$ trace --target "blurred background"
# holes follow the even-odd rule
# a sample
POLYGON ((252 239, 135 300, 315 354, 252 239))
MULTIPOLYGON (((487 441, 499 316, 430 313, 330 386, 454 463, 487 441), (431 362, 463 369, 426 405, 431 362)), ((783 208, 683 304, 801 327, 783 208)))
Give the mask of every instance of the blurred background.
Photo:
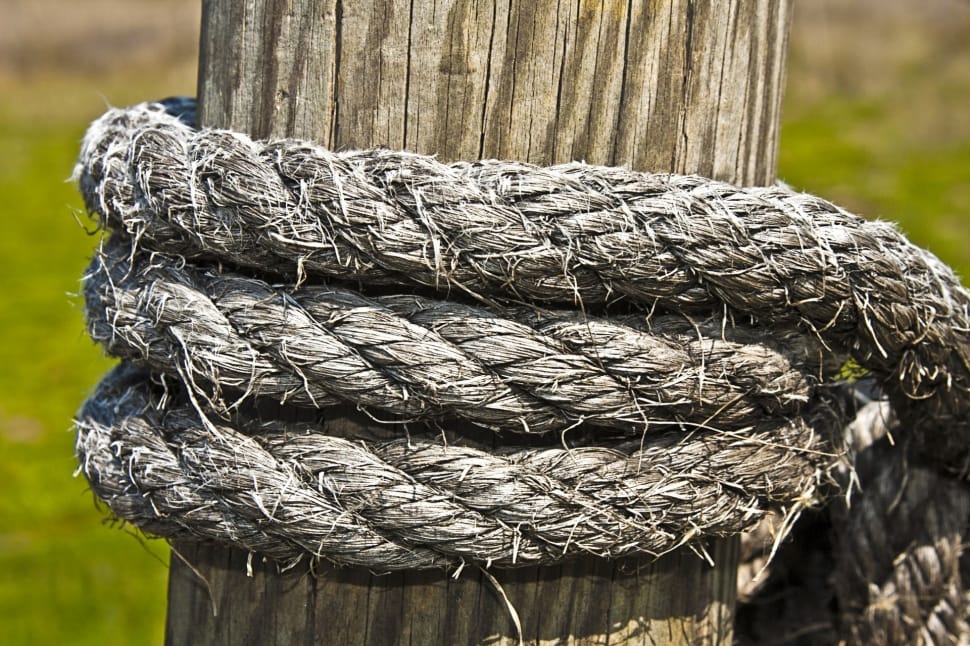
MULTIPOLYGON (((142 538, 123 528, 106 528, 82 477, 75 479, 71 415, 110 363, 86 337, 76 291, 95 238, 69 178, 84 127, 109 105, 119 106, 175 94, 195 94, 199 0, 0 0, 0 221, 0 387, 0 641, 11 644, 162 643, 168 551, 165 543, 142 538)), ((862 215, 896 221, 917 244, 930 248, 962 276, 970 276, 970 0, 797 0, 789 56, 789 68, 778 176, 796 188, 825 196, 862 215)))

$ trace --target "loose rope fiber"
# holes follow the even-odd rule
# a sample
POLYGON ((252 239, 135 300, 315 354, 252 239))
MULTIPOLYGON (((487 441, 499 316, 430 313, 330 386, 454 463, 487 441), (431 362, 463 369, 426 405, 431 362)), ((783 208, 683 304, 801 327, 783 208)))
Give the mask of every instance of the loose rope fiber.
MULTIPOLYGON (((794 630, 860 643, 963 643, 970 639, 964 544, 970 512, 966 478, 970 441, 970 296, 947 267, 885 224, 864 221, 821 199, 780 188, 740 188, 701 178, 574 164, 544 168, 504 161, 443 164, 430 157, 386 150, 332 152, 300 140, 254 141, 239 133, 193 128, 194 102, 182 99, 108 111, 86 134, 76 172, 87 207, 109 231, 84 279, 90 335, 126 363, 108 375, 77 416, 78 458, 93 490, 118 516, 158 536, 217 541, 269 556, 290 567, 305 556, 380 570, 463 566, 519 567, 584 555, 660 554, 684 545, 704 555, 706 541, 776 521, 766 594, 794 630), (778 593, 773 574, 796 571, 798 547, 815 550, 831 572, 832 590, 809 590, 798 617, 777 604, 797 594, 791 582, 778 593), (861 417, 845 425, 858 397, 841 379, 852 365, 871 377, 893 406, 877 421, 861 417), (820 512, 832 549, 783 539, 800 513, 844 493, 820 512), (338 438, 327 425, 326 408, 347 402, 375 419, 374 431, 338 438)), ((758 609, 758 588, 745 580, 752 624, 738 633, 755 639, 770 623, 758 609)))

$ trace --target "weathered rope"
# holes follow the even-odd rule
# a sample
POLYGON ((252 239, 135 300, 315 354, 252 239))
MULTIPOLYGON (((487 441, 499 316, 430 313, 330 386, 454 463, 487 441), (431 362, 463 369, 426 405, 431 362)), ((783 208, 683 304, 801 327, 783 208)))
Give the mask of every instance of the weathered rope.
POLYGON ((651 426, 741 428, 772 416, 797 414, 812 397, 823 351, 818 344, 792 331, 773 341, 755 340, 758 331, 736 327, 716 338, 722 327, 715 321, 701 324, 676 316, 622 322, 584 317, 563 311, 505 310, 506 319, 482 308, 412 296, 366 297, 339 287, 305 287, 292 293, 245 276, 184 266, 171 256, 134 257, 124 241, 114 240, 96 256, 86 278, 85 293, 90 334, 116 356, 137 360, 174 376, 182 368, 192 380, 315 407, 346 401, 371 409, 410 417, 449 416, 498 429, 536 433, 565 430, 582 422, 637 433, 651 426))
POLYGON ((242 267, 361 280, 369 284, 400 282, 456 289, 486 298, 498 295, 530 301, 576 302, 587 307, 617 299, 678 311, 729 309, 765 323, 799 323, 884 377, 887 390, 911 410, 914 424, 929 418, 945 422, 949 431, 926 449, 946 460, 966 453, 970 435, 970 296, 950 270, 931 254, 912 245, 890 225, 862 220, 819 198, 780 188, 742 188, 697 177, 654 174, 576 164, 544 168, 513 162, 440 163, 428 156, 382 150, 335 153, 302 141, 257 142, 239 133, 194 129, 177 116, 191 114, 192 102, 165 104, 144 104, 128 110, 113 110, 93 124, 84 140, 77 174, 88 209, 151 248, 187 255, 212 255, 242 267))
POLYGON ((833 524, 837 550, 847 567, 837 568, 832 581, 841 606, 843 631, 854 644, 964 644, 970 642, 970 591, 965 587, 970 579, 970 560, 964 552, 970 513, 970 490, 965 483, 918 464, 908 463, 907 455, 889 442, 889 434, 901 435, 898 422, 887 407, 872 403, 874 423, 859 426, 854 439, 855 467, 861 490, 849 508, 837 501, 833 506, 833 524))
MULTIPOLYGON (((765 567, 758 545, 746 545, 750 561, 739 570, 739 584, 746 585, 747 600, 741 607, 735 629, 741 644, 780 643, 829 644, 966 644, 970 639, 970 557, 965 548, 970 522, 970 488, 967 483, 920 463, 898 440, 903 437, 898 420, 886 401, 866 403, 845 430, 854 468, 839 475, 845 490, 853 490, 850 504, 842 497, 831 500, 826 513, 802 520, 769 567, 771 575, 752 583, 750 568, 765 567)), ((756 528, 762 531, 761 543, 770 542, 771 516, 765 516, 756 528)), ((758 540, 757 531, 744 536, 748 543, 758 540)))
POLYGON ((87 206, 112 233, 95 256, 84 283, 89 330, 111 353, 132 362, 109 375, 78 415, 78 457, 91 486, 116 514, 157 535, 222 541, 291 563, 305 556, 380 569, 455 567, 469 561, 511 568, 581 555, 659 554, 684 544, 702 553, 709 537, 736 534, 779 512, 784 535, 799 512, 854 482, 843 456, 841 400, 834 378, 849 357, 874 375, 894 406, 894 448, 857 419, 848 441, 863 489, 848 509, 831 506, 836 549, 825 557, 836 585, 837 613, 816 594, 825 631, 857 643, 920 639, 944 644, 968 638, 967 559, 961 556, 970 515, 966 468, 970 445, 970 296, 948 268, 886 224, 866 222, 823 200, 781 188, 744 189, 704 179, 574 164, 547 168, 500 161, 442 164, 429 157, 382 150, 335 153, 298 141, 256 142, 238 133, 194 129, 192 101, 176 100, 107 112, 86 134, 77 173, 87 206), (315 409, 348 401, 384 422, 382 437, 333 437, 315 409), (435 291, 478 301, 476 305, 428 298, 435 291), (385 285, 416 293, 387 295, 385 285))
POLYGON ((460 443, 443 444, 436 433, 380 442, 353 441, 323 434, 317 425, 263 420, 237 411, 227 422, 203 423, 185 395, 153 389, 136 369, 122 368, 109 375, 78 416, 78 446, 83 469, 96 493, 124 518, 158 535, 226 540, 228 530, 235 545, 289 562, 310 554, 340 563, 388 570, 451 566, 468 561, 507 567, 551 562, 582 553, 611 558, 630 553, 660 554, 684 544, 701 546, 703 538, 735 534, 753 523, 773 504, 808 504, 828 475, 818 470, 818 461, 831 461, 823 431, 841 418, 837 414, 815 415, 814 428, 797 419, 753 433, 655 433, 603 447, 506 448, 487 451, 460 443))

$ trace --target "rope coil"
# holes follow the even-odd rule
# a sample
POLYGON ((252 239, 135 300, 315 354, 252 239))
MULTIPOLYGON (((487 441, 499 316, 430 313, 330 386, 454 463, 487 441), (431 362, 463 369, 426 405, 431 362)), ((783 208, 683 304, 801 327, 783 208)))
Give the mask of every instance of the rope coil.
POLYGON ((562 311, 504 310, 507 319, 482 308, 412 296, 367 297, 339 287, 306 287, 292 292, 229 272, 196 271, 170 256, 131 257, 131 247, 116 239, 95 256, 86 278, 85 296, 91 336, 114 355, 136 360, 173 375, 180 369, 210 383, 314 408, 346 401, 371 409, 415 418, 446 415, 491 428, 536 433, 565 430, 580 423, 638 433, 649 426, 740 428, 772 416, 796 414, 813 397, 823 351, 818 344, 792 332, 771 343, 756 339, 759 331, 736 326, 717 339, 721 324, 716 320, 695 323, 682 317, 658 316, 649 321, 596 319, 562 311))
POLYGON ((136 368, 122 368, 108 377, 79 415, 79 450, 84 457, 84 472, 116 513, 151 532, 171 538, 191 536, 225 541, 228 527, 234 544, 285 561, 296 561, 308 554, 343 564, 390 570, 451 566, 470 561, 510 567, 549 563, 580 554, 615 557, 630 553, 660 554, 685 544, 701 545, 697 537, 732 535, 753 524, 772 503, 806 503, 821 484, 817 464, 827 448, 818 430, 796 421, 758 432, 710 434, 653 433, 643 439, 614 442, 610 446, 534 447, 488 451, 463 443, 443 445, 435 433, 379 442, 352 441, 321 433, 319 424, 288 424, 235 413, 227 423, 203 424, 185 396, 164 402, 136 368))
POLYGON ((970 635, 964 618, 970 603, 961 581, 970 571, 960 547, 970 516, 962 474, 970 445, 970 296, 947 267, 886 224, 867 222, 823 200, 780 187, 744 189, 699 178, 573 164, 546 168, 501 161, 443 164, 430 157, 383 150, 334 152, 293 140, 259 142, 237 133, 193 128, 194 102, 172 100, 107 112, 86 134, 76 172, 86 205, 111 233, 84 278, 90 335, 127 363, 110 374, 78 414, 78 458, 94 491, 119 516, 157 535, 222 541, 292 564, 305 556, 378 569, 456 567, 468 561, 509 568, 582 555, 660 554, 685 544, 703 554, 705 539, 742 532, 774 510, 790 522, 803 510, 852 485, 845 452, 859 465, 891 439, 858 428, 842 440, 846 396, 836 377, 849 358, 871 372, 894 406, 896 449, 882 467, 860 469, 861 505, 844 510, 843 553, 833 557, 841 615, 827 620, 856 641, 913 636, 951 644, 970 635), (947 524, 931 522, 937 503, 913 506, 907 521, 924 523, 927 532, 904 544, 861 541, 861 516, 922 495, 933 485, 948 490, 947 524), (348 402, 383 422, 382 437, 334 438, 314 410, 348 402), (927 541, 948 553, 917 585, 900 581, 899 563, 928 563, 918 552, 927 541), (879 599, 853 581, 860 571, 878 588, 885 576, 897 581, 879 599), (925 473, 900 493, 886 473, 925 473), (874 610, 895 594, 892 617, 874 610), (874 549, 862 570, 847 561, 874 549))

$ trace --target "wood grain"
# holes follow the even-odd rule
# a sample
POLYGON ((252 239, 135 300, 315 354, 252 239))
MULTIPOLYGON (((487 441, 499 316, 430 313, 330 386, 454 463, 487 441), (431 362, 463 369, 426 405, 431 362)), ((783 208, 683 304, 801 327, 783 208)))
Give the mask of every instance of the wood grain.
POLYGON ((411 0, 290 0, 250 0, 235 2, 205 1, 199 88, 204 123, 232 126, 258 136, 292 136, 313 139, 333 148, 350 148, 377 145, 436 154, 442 159, 509 158, 544 164, 576 160, 656 171, 694 172, 742 184, 768 184, 773 178, 791 2, 669 0, 645 2, 621 0, 411 0))
MULTIPOLYGON (((213 546, 174 545, 208 584, 173 554, 169 593, 168 644, 339 644, 366 646, 452 644, 516 644, 516 630, 504 600, 476 567, 466 567, 457 578, 437 572, 400 572, 377 577, 358 570, 323 567, 312 575, 303 571, 278 575, 273 565, 254 560, 249 578, 246 554, 213 546)), ((630 559, 620 561, 582 560, 551 567, 493 572, 522 621, 523 634, 528 644, 730 644, 736 547, 732 541, 719 541, 711 555, 720 567, 697 567, 698 557, 685 550, 654 561, 630 559), (722 597, 711 598, 712 579, 718 580, 722 597)))
MULTIPOLYGON (((441 159, 510 158, 545 164, 577 160, 657 171, 694 172, 737 183, 762 184, 773 181, 780 105, 791 1, 591 0, 208 0, 204 2, 199 91, 203 124, 246 131, 257 137, 288 136, 312 139, 336 149, 386 145, 436 155, 441 159)), ((516 632, 507 606, 492 583, 473 565, 456 577, 440 572, 409 572, 378 576, 365 571, 318 565, 312 575, 302 570, 279 575, 272 564, 249 562, 246 554, 215 546, 175 545, 169 582, 168 644, 514 644, 516 632)), ((725 538, 710 545, 714 568, 686 549, 655 561, 633 559, 611 562, 583 559, 558 566, 491 572, 522 619, 524 636, 529 644, 730 644, 737 557, 737 540, 725 538)), ((328 423, 329 431, 343 436, 371 423, 349 410, 337 410, 328 423)))

